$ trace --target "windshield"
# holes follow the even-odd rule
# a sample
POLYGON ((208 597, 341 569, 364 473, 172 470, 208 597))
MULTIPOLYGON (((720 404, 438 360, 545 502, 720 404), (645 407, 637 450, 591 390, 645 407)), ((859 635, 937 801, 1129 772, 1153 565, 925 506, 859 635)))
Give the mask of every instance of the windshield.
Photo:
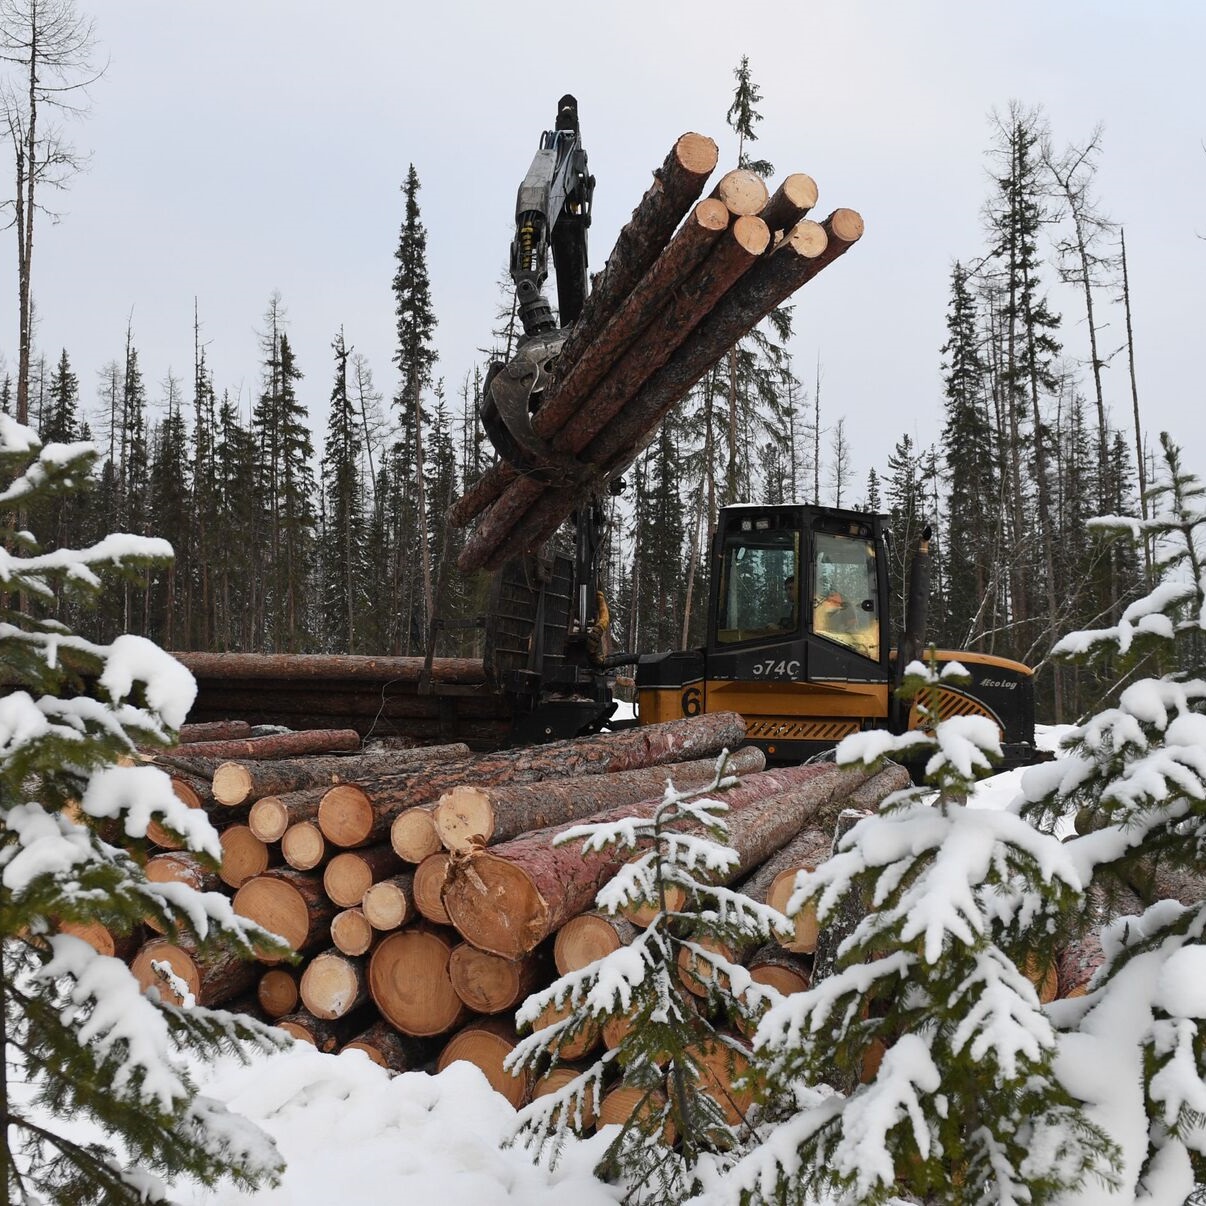
POLYGON ((815 558, 812 608, 814 633, 849 647, 863 655, 878 661, 880 657, 880 626, 877 605, 876 550, 873 542, 867 539, 817 531, 815 535, 815 558))
POLYGON ((773 528, 769 519, 749 519, 726 534, 723 547, 717 625, 717 641, 722 644, 793 632, 800 628, 797 581, 799 569, 799 530, 791 527, 773 528))

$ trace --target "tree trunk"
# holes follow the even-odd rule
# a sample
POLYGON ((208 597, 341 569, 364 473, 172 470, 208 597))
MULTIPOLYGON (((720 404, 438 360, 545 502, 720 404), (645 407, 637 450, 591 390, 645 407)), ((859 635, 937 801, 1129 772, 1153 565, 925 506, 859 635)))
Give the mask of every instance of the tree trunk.
MULTIPOLYGON (((661 793, 669 779, 679 791, 708 783, 716 774, 716 757, 606 774, 577 776, 571 780, 492 787, 482 786, 457 787, 441 796, 432 813, 437 834, 446 849, 460 850, 472 842, 485 845, 507 841, 531 831, 569 822, 621 805, 649 799, 661 793)), ((765 757, 757 747, 744 747, 729 755, 725 774, 746 774, 764 769, 765 757)))
MULTIPOLYGON (((336 908, 325 895, 315 877, 297 870, 271 870, 246 882, 235 894, 233 904, 235 912, 283 939, 294 952, 300 953, 328 943, 330 924, 336 908)), ((275 958, 261 956, 262 961, 270 963, 278 962, 275 958)))
MULTIPOLYGON (((199 679, 234 679, 279 680, 302 683, 324 680, 340 682, 418 682, 424 667, 424 657, 302 654, 279 654, 177 652, 172 655, 199 679)), ((478 659, 438 658, 433 662, 432 677, 433 682, 469 685, 485 683, 483 663, 478 659)))
POLYGON ((463 941, 450 951, 449 972, 454 990, 468 1008, 479 1014, 493 1014, 514 1010, 547 979, 547 959, 537 951, 519 960, 510 960, 482 951, 463 941))
POLYGON ((259 977, 259 969, 254 962, 240 958, 232 952, 222 952, 202 957, 165 938, 154 938, 143 945, 130 963, 130 969, 144 991, 156 986, 162 999, 177 1006, 183 1003, 181 995, 154 970, 153 963, 166 963, 174 975, 182 981, 197 1004, 208 1007, 215 1007, 250 990, 259 977))
POLYGON ((211 757, 226 759, 271 759, 310 753, 327 753, 340 750, 358 750, 361 746, 361 737, 355 729, 328 729, 293 732, 226 741, 200 742, 177 748, 186 758, 211 757))
MULTIPOLYGON (((554 846, 551 841, 566 825, 526 836, 454 862, 444 896, 444 903, 458 931, 475 946, 512 959, 528 952, 570 918, 589 908, 599 887, 618 871, 632 852, 609 847, 585 854, 577 842, 554 846)), ((796 824, 783 842, 804 824, 808 811, 828 804, 833 793, 850 781, 829 763, 754 774, 721 796, 730 809, 725 819, 731 827, 738 812, 773 796, 774 825, 785 829, 796 824), (793 815, 791 822, 780 819, 779 814, 793 815)), ((618 808, 591 818, 593 823, 608 823, 629 816, 651 817, 662 802, 657 800, 618 808)))
POLYGON ((336 785, 327 792, 319 808, 318 822, 325 836, 337 846, 352 847, 382 840, 390 831, 394 818, 405 809, 434 804, 443 793, 468 783, 495 785, 621 771, 699 757, 739 745, 744 740, 744 721, 736 713, 713 713, 690 718, 521 749, 502 751, 475 759, 469 766, 438 767, 422 775, 398 775, 368 783, 336 785))
POLYGON ((436 927, 416 926, 389 934, 374 948, 369 965, 369 986, 372 997, 384 1017, 399 1030, 408 1035, 429 1036, 445 1033, 461 1024, 468 1017, 468 1011, 452 986, 448 968, 453 941, 436 927))
POLYGON ((327 950, 315 956, 305 968, 300 981, 300 994, 304 1007, 318 1019, 331 1020, 343 1017, 368 1000, 365 960, 349 956, 337 950, 327 950))
POLYGON ((467 1025, 451 1038, 439 1056, 436 1067, 439 1073, 455 1061, 462 1060, 473 1064, 480 1069, 493 1089, 504 1096, 511 1106, 517 1109, 526 1101, 529 1092, 531 1075, 526 1068, 514 1076, 504 1068, 504 1062, 518 1044, 514 1023, 510 1019, 492 1018, 467 1025))
POLYGON ((398 772, 470 757, 469 747, 460 742, 440 746, 384 751, 359 755, 312 756, 307 758, 244 762, 228 761, 220 763, 212 773, 212 795, 218 804, 230 807, 315 786, 330 786, 356 778, 398 772))

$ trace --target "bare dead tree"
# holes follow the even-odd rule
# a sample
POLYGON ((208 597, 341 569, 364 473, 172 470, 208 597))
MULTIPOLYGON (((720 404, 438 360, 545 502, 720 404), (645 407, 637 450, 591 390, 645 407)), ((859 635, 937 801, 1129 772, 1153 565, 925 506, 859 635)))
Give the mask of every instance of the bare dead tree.
POLYGON ((94 66, 96 41, 93 22, 77 12, 74 0, 0 0, 0 60, 11 65, 11 76, 0 83, 0 119, 14 151, 14 185, 12 225, 17 232, 19 341, 16 408, 18 422, 28 423, 32 322, 32 259, 36 213, 40 210, 57 222, 57 215, 45 208, 40 199, 47 188, 63 188, 86 160, 69 145, 53 118, 77 117, 87 112, 88 89, 104 72, 94 66))

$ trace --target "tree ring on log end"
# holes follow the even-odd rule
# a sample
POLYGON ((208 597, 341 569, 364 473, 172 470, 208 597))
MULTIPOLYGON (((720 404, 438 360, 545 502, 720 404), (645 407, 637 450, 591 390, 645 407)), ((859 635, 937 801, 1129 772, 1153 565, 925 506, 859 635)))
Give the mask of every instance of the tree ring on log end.
POLYGON ((533 950, 547 934, 548 905, 526 871, 506 860, 486 853, 472 859, 467 865, 454 867, 445 889, 444 904, 452 923, 465 939, 482 949, 515 960, 533 950))

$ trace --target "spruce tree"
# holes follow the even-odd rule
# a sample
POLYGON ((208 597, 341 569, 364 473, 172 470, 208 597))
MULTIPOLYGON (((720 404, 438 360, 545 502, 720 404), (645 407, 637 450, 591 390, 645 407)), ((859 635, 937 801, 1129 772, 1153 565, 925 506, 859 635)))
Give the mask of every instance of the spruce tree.
POLYGON ((998 727, 984 717, 937 718, 936 695, 944 682, 960 681, 967 673, 952 664, 940 672, 916 662, 907 669, 903 695, 920 709, 928 730, 855 735, 838 746, 838 764, 877 766, 885 755, 925 760, 926 786, 899 791, 848 831, 832 858, 799 878, 787 915, 813 901, 822 926, 852 915, 850 930, 824 965, 819 958, 810 988, 770 1007, 754 1039, 755 1063, 767 1080, 768 1108, 804 1096, 803 1109, 788 1109, 730 1175, 731 1196, 750 1202, 803 1203, 830 1192, 843 1201, 873 1204, 895 1201, 903 1190, 928 1203, 1055 1202, 1063 1192, 1088 1184, 1114 1185, 1121 1151, 1057 1073, 1058 1033, 1023 968, 1048 966, 1082 899, 1078 869, 1063 845, 1011 812, 968 808, 967 794, 1000 756, 998 727), (803 1090, 824 1083, 848 1086, 832 1096, 803 1090))
POLYGON ((574 827, 554 840, 583 843, 583 851, 631 846, 637 854, 597 896, 597 906, 610 913, 637 904, 652 904, 658 912, 632 943, 561 979, 528 999, 516 1015, 520 1027, 532 1027, 551 1005, 560 1016, 522 1040, 507 1061, 511 1069, 556 1067, 558 1048, 613 1019, 627 1019, 622 1039, 556 1093, 535 1100, 516 1116, 516 1138, 537 1156, 557 1153, 583 1113, 597 1108, 605 1086, 615 1078, 640 1092, 639 1103, 605 1152, 597 1170, 603 1176, 624 1178, 627 1202, 679 1203, 699 1186, 699 1163, 710 1154, 722 1168, 752 1133, 742 1121, 734 1125, 707 1086, 701 1057, 720 1049, 738 1070, 746 1061, 745 1048, 726 1031, 726 1022, 752 1028, 775 992, 752 981, 748 974, 699 940, 707 936, 741 945, 787 930, 781 913, 712 881, 738 859, 735 851, 724 846, 726 806, 709 795, 737 780, 724 774, 724 755, 711 784, 691 792, 677 792, 669 782, 659 809, 649 818, 574 827), (686 954, 707 967, 708 1010, 699 1009, 684 984, 679 965, 686 954), (666 903, 675 889, 686 894, 690 907, 678 913, 666 903), (679 1138, 674 1148, 663 1141, 670 1131, 679 1138))
MULTIPOLYGON (((144 765, 116 766, 139 747, 171 745, 192 701, 195 686, 180 666, 145 639, 124 634, 107 646, 74 635, 57 621, 40 619, 60 592, 91 596, 112 572, 143 572, 172 553, 164 540, 113 535, 90 547, 40 556, 10 526, 5 534, 11 594, 5 596, 0 637, 9 721, 0 751, 0 924, 4 937, 0 1001, 5 1057, 0 1082, 6 1138, 2 1151, 6 1201, 121 1204, 168 1200, 166 1179, 188 1176, 212 1185, 227 1176, 246 1189, 278 1179, 282 1164, 268 1136, 198 1092, 184 1059, 254 1046, 266 1052, 282 1045, 272 1029, 232 1013, 170 1003, 143 991, 123 962, 99 954, 67 929, 98 924, 124 935, 150 917, 171 936, 183 936, 208 953, 233 945, 249 958, 256 948, 283 954, 280 942, 239 918, 221 897, 148 882, 136 855, 115 847, 103 836, 116 826, 141 848, 149 820, 157 818, 214 866, 221 854, 216 836, 203 814, 180 806, 163 771, 144 765), (76 1119, 95 1122, 108 1141, 81 1138, 76 1119)), ((84 484, 96 455, 93 448, 40 445, 36 434, 5 416, 0 422, 0 466, 10 507, 84 484)))

